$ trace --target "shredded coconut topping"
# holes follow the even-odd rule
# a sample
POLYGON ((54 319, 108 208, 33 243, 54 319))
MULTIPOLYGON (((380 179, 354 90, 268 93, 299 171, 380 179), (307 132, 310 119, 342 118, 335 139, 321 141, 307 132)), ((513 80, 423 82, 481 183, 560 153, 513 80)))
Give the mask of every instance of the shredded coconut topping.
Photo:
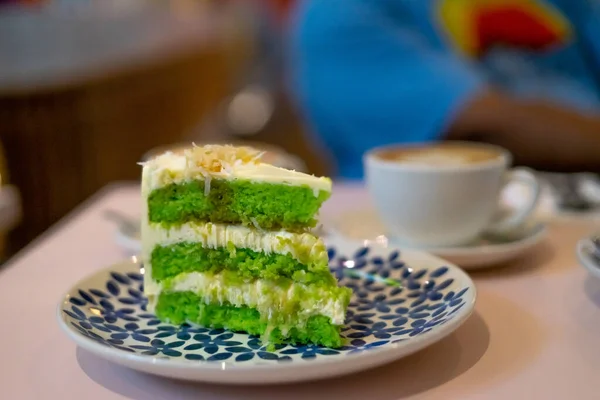
POLYGON ((209 195, 211 186, 211 180, 212 180, 210 175, 206 175, 205 178, 204 195, 205 197, 209 195))
POLYGON ((256 218, 252 217, 250 219, 255 229, 260 232, 266 232, 260 226, 256 218))
POLYGON ((237 147, 230 145, 207 145, 203 146, 194 146, 184 151, 184 154, 191 166, 212 173, 226 172, 230 171, 237 166, 249 164, 259 164, 261 156, 265 153, 248 146, 237 147))

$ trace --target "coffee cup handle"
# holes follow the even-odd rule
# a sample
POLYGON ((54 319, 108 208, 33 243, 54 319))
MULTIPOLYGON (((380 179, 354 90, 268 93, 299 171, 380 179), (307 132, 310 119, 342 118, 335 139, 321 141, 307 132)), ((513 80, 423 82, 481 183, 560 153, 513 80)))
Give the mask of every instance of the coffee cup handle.
POLYGON ((518 228, 524 224, 529 219, 536 209, 541 193, 541 186, 539 181, 531 171, 525 168, 516 168, 505 172, 503 190, 510 184, 516 182, 522 183, 530 189, 530 197, 527 202, 500 219, 493 222, 486 230, 488 233, 499 234, 506 233, 518 228))

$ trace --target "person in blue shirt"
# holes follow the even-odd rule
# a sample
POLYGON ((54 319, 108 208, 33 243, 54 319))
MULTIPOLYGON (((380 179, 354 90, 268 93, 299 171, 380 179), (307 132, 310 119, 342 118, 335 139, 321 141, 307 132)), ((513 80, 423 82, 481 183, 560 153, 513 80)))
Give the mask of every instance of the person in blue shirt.
POLYGON ((368 149, 385 144, 422 142, 446 139, 477 140, 504 146, 513 152, 517 163, 547 170, 600 170, 600 2, 588 0, 301 0, 293 10, 290 61, 292 90, 311 128, 335 157, 339 177, 360 179, 363 174, 361 157, 368 149))

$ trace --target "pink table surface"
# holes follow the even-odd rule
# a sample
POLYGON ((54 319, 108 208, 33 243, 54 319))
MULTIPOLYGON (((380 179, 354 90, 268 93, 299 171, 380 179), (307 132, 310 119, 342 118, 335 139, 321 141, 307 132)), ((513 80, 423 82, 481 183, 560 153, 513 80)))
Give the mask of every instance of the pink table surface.
MULTIPOLYGON (((528 256, 506 267, 472 274, 479 290, 475 314, 450 337, 410 357, 377 369, 331 380, 292 385, 261 387, 242 387, 187 383, 150 376, 112 364, 76 347, 59 329, 56 320, 56 306, 64 291, 79 279, 125 257, 113 240, 115 226, 103 218, 103 210, 116 209, 136 215, 139 199, 137 185, 114 185, 103 190, 25 250, 0 272, 1 326, 0 398, 9 400, 32 399, 137 399, 142 400, 165 399, 300 399, 307 398, 388 400, 401 399, 599 399, 598 380, 600 369, 600 282, 588 276, 575 260, 574 247, 577 240, 594 229, 593 225, 580 222, 552 222, 548 240, 528 256)), ((334 196, 324 207, 324 220, 340 211, 368 204, 368 198, 362 187, 337 184, 334 196)))

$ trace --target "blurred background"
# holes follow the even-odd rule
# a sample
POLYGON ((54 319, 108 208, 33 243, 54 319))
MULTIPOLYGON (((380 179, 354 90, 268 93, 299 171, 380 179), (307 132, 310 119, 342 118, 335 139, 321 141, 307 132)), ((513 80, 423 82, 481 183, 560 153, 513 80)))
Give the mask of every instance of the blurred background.
MULTIPOLYGON (((325 152, 297 106, 299 99, 288 91, 290 67, 299 67, 287 57, 290 16, 296 0, 0 0, 0 171, 2 182, 0 193, 0 257, 4 260, 26 245, 99 189, 112 182, 139 179, 140 169, 137 163, 157 152, 187 144, 211 142, 248 143, 267 149, 270 162, 319 175, 337 176, 336 163, 325 152)), ((351 60, 339 59, 341 67, 324 77, 335 81, 338 71, 345 71, 349 82, 367 81, 364 100, 351 91, 340 90, 329 100, 343 105, 348 100, 362 100, 374 110, 373 127, 388 117, 378 115, 378 103, 367 95, 385 96, 387 83, 372 90, 366 75, 352 75, 351 60)), ((587 209, 598 206, 579 194, 579 182, 552 177, 572 208, 587 209)), ((332 127, 328 146, 342 156, 346 150, 354 165, 360 166, 360 155, 345 140, 345 132, 332 127)), ((484 15, 487 26, 492 27, 512 24, 522 33, 527 20, 509 11, 501 22, 494 13, 484 15)), ((346 28, 341 21, 340 30, 334 25, 320 32, 316 26, 314 48, 332 32, 344 37, 346 28)), ((548 32, 564 33, 553 15, 554 30, 535 30, 536 47, 544 45, 548 32)), ((456 66, 450 61, 444 63, 432 59, 441 76, 456 66)), ((359 102, 344 111, 349 115, 362 108, 359 102)), ((430 104, 425 100, 424 119, 430 118, 430 104)), ((390 70, 386 60, 381 60, 383 75, 390 70)), ((600 148, 584 146, 593 157, 600 148)), ((378 54, 363 53, 365 59, 376 60, 378 54)), ((514 71, 514 66, 503 58, 501 64, 514 71)), ((364 43, 374 40, 366 30, 364 43)), ((436 92, 427 92, 428 98, 436 98, 436 92)), ((372 138, 361 125, 365 139, 372 138)), ((587 174, 586 179, 597 180, 596 176, 587 174)))
POLYGON ((0 139, 2 143, 0 166, 4 193, 12 204, 11 213, 20 213, 19 221, 8 220, 1 224, 5 233, 14 226, 9 235, 2 238, 2 258, 13 254, 106 184, 117 181, 139 179, 140 169, 137 163, 152 151, 192 142, 236 142, 269 143, 272 151, 287 153, 284 162, 297 169, 305 169, 317 174, 327 174, 325 161, 316 155, 304 138, 302 124, 283 88, 282 33, 289 0, 212 1, 204 0, 153 1, 131 0, 0 0, 0 139))

